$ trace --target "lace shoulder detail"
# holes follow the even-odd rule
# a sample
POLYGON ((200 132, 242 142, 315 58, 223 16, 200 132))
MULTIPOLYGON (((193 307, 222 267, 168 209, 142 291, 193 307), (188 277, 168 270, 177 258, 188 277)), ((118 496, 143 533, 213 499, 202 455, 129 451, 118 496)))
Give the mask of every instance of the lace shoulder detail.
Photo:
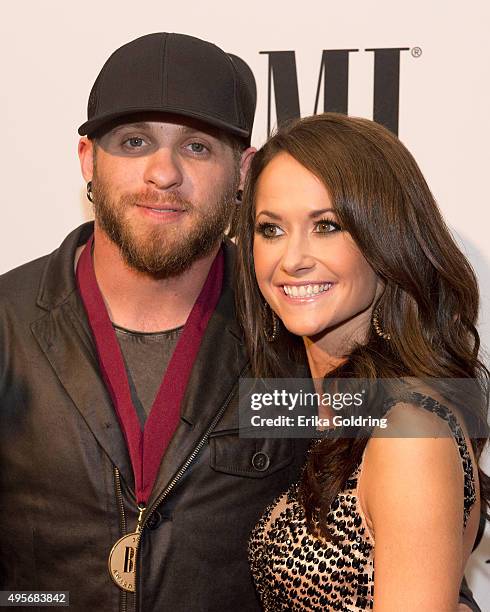
MULTIPOLYGON (((452 411, 446 406, 442 404, 430 396, 416 392, 411 392, 402 398, 404 402, 409 401, 434 414, 446 421, 452 434, 458 449, 461 460, 464 477, 464 527, 466 527, 467 521, 472 507, 476 500, 475 484, 473 466, 470 454, 468 449, 463 431, 458 420, 452 411)), ((385 407, 386 412, 401 400, 398 398, 392 398, 386 402, 385 407)))

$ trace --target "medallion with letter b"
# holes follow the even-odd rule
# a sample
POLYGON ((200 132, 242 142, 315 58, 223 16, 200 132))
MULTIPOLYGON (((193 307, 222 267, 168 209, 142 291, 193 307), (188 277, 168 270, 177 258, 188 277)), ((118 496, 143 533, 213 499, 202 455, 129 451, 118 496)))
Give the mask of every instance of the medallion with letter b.
POLYGON ((129 592, 135 592, 136 553, 140 537, 140 533, 136 532, 122 537, 114 544, 109 556, 109 572, 113 580, 119 588, 129 592))

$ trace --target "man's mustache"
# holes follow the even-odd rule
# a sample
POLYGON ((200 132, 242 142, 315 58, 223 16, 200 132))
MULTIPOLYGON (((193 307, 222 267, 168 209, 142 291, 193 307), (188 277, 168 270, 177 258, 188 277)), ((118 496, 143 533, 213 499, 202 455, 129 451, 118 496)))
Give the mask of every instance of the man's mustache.
POLYGON ((144 206, 152 208, 161 208, 165 207, 174 208, 179 210, 190 211, 193 207, 191 203, 175 192, 162 193, 151 191, 146 191, 142 192, 123 194, 120 199, 120 204, 125 207, 136 206, 144 206))

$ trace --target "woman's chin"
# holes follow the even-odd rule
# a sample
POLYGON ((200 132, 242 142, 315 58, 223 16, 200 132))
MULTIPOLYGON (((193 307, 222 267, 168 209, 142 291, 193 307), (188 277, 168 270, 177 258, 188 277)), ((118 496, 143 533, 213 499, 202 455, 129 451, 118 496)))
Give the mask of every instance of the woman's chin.
POLYGON ((322 333, 326 329, 326 325, 320 325, 309 322, 287 321, 288 322, 283 321, 284 327, 291 333, 298 336, 305 337, 312 337, 322 333))

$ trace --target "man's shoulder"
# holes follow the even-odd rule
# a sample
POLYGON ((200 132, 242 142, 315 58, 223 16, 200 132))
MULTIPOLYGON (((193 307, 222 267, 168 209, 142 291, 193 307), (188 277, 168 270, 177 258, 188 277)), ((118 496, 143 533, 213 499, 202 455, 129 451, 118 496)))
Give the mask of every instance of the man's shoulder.
POLYGON ((39 288, 40 283, 50 255, 46 255, 21 265, 1 275, 0 276, 0 304, 10 303, 23 302, 27 296, 36 296, 39 288))
POLYGON ((92 224, 84 224, 70 233, 59 247, 49 254, 35 259, 0 275, 0 304, 3 308, 7 306, 18 307, 22 310, 36 303, 40 299, 49 309, 49 304, 53 305, 60 301, 61 297, 65 297, 73 289, 74 283, 73 265, 75 252, 78 244, 86 238, 92 230, 92 224))

